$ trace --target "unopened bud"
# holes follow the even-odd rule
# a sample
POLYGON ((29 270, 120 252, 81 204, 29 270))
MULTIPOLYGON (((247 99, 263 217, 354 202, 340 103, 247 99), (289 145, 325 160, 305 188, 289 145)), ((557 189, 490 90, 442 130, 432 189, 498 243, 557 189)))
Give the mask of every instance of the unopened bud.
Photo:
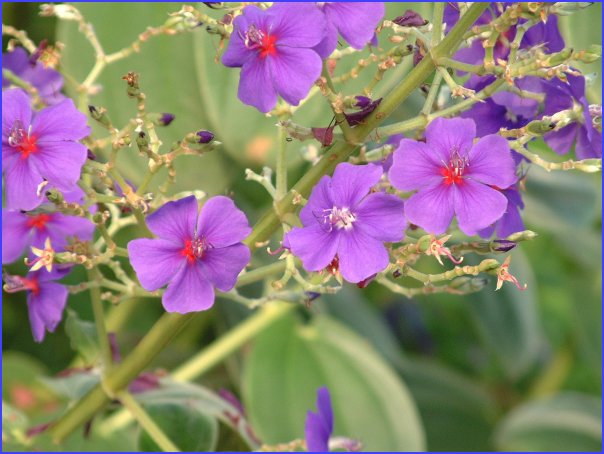
POLYGON ((576 53, 575 56, 577 59, 585 63, 591 63, 595 62, 601 58, 602 49, 600 45, 591 45, 588 49, 576 53))
POLYGON ((53 188, 46 192, 46 196, 49 202, 53 203, 54 204, 59 204, 63 203, 64 199, 63 194, 59 191, 58 190, 53 188))
POLYGON ((552 131, 556 127, 556 123, 549 119, 544 120, 536 120, 532 121, 526 125, 526 129, 531 135, 541 136, 552 131))
POLYGON ((162 113, 158 121, 158 124, 162 126, 166 126, 170 125, 175 118, 176 117, 172 114, 168 113, 162 113))
POLYGON ((197 140, 197 142, 202 144, 206 144, 210 142, 214 139, 214 135, 212 132, 205 130, 201 130, 196 132, 197 140))
POLYGON ((420 14, 410 9, 407 9, 404 14, 395 18, 392 22, 400 26, 413 27, 419 27, 428 24, 428 21, 423 19, 420 14))
POLYGON ((111 122, 108 116, 105 108, 101 107, 97 107, 93 105, 89 105, 88 107, 91 117, 98 122, 107 128, 111 128, 112 126, 111 122))
POLYGON ((505 240, 516 242, 524 241, 528 240, 532 240, 538 236, 538 234, 534 232, 529 230, 524 230, 526 231, 517 232, 508 236, 505 240))
POLYGON ((516 247, 517 243, 514 241, 512 241, 504 239, 495 239, 490 242, 490 249, 495 252, 507 252, 516 247))

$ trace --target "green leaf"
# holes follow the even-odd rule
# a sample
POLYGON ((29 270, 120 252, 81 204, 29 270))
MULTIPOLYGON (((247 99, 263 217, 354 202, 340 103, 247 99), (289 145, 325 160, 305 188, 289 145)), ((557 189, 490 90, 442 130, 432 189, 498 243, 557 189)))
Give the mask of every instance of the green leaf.
POLYGON ((209 416, 219 420, 237 432, 250 448, 257 449, 259 444, 253 433, 252 429, 245 417, 234 405, 207 388, 195 384, 176 382, 165 378, 160 381, 160 387, 146 392, 134 394, 135 400, 144 405, 159 405, 169 403, 187 404, 209 416))
POLYGON ((42 377, 38 379, 57 395, 71 401, 79 399, 100 382, 100 376, 98 371, 82 371, 71 373, 70 375, 59 377, 42 377))
POLYGON ((364 450, 424 450, 424 433, 415 405, 403 382, 368 343, 354 332, 325 316, 315 317, 309 325, 301 325, 293 315, 271 326, 257 338, 246 365, 243 380, 243 397, 251 421, 264 443, 273 444, 304 438, 304 424, 307 411, 315 408, 316 390, 324 384, 330 389, 334 408, 335 436, 345 436, 362 441, 364 450))
POLYGON ((550 398, 538 401, 528 402, 516 408, 502 420, 497 429, 494 439, 497 449, 501 451, 584 451, 602 451, 602 440, 601 401, 598 397, 577 393, 566 392, 558 394, 550 398))
POLYGON ((418 407, 422 420, 426 422, 425 426, 427 443, 427 450, 432 451, 488 451, 492 449, 489 441, 499 410, 498 405, 481 384, 433 361, 425 360, 405 359, 399 369, 418 407))
MULTIPOLYGON (((144 405, 146 412, 161 429, 164 433, 181 451, 190 452, 205 452, 214 450, 217 441, 218 431, 218 425, 216 419, 200 411, 193 405, 187 402, 164 402, 144 405)), ((149 452, 156 452, 161 451, 160 447, 153 441, 146 431, 141 430, 139 441, 139 450, 149 452)))
POLYGON ((522 283, 527 283, 528 289, 522 292, 509 282, 505 282, 500 290, 496 293, 491 290, 477 293, 474 298, 468 300, 468 306, 484 344, 497 360, 503 372, 508 379, 517 380, 527 373, 539 358, 540 351, 546 342, 538 319, 536 295, 536 283, 529 262, 520 249, 516 249, 513 254, 513 258, 510 271, 522 283))
POLYGON ((28 388, 33 387, 38 377, 46 373, 45 366, 38 360, 20 352, 12 351, 4 351, 2 357, 2 393, 3 399, 11 402, 13 397, 12 392, 15 388, 28 388))
POLYGON ((91 364, 99 357, 99 342, 95 324, 92 322, 80 319, 75 311, 68 309, 65 326, 66 333, 69 338, 72 349, 80 354, 87 364, 91 364))

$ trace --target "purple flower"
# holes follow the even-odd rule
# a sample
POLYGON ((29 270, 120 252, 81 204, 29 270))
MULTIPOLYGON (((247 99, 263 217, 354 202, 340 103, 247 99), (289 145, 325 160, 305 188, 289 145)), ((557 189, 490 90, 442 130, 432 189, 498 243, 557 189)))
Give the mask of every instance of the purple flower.
MULTIPOLYGON (((12 51, 2 54, 2 68, 10 71, 23 80, 27 82, 36 88, 41 99, 48 105, 53 105, 62 101, 66 98, 61 92, 63 84, 63 79, 60 73, 50 68, 45 68, 43 64, 38 61, 32 61, 24 48, 18 47, 12 51)), ((10 86, 10 81, 2 77, 2 84, 3 89, 10 86)))
POLYGON ((316 4, 323 12, 327 21, 327 29, 325 38, 314 48, 322 58, 327 58, 337 47, 339 33, 354 49, 363 49, 365 45, 371 42, 374 37, 376 28, 384 16, 385 12, 384 2, 317 2, 316 4))
POLYGON ((337 166, 332 178, 325 175, 314 188, 306 205, 299 214, 304 228, 295 228, 287 234, 284 244, 290 248, 293 254, 301 259, 306 270, 311 271, 321 271, 333 263, 333 268, 339 263, 339 270, 346 281, 354 283, 362 281, 386 268, 389 262, 388 252, 383 243, 400 241, 403 237, 406 224, 403 212, 403 202, 398 197, 380 192, 370 193, 371 188, 379 182, 383 172, 381 166, 369 165, 356 166, 348 163, 342 163, 337 166))
POLYGON ((521 217, 519 210, 524 208, 524 204, 517 188, 512 186, 512 187, 502 190, 502 192, 507 200, 507 207, 505 212, 501 218, 494 224, 486 228, 479 231, 478 234, 483 238, 490 238, 495 232, 497 238, 505 238, 514 233, 525 230, 525 227, 521 217))
MULTIPOLYGON (((536 116, 538 109, 538 103, 535 99, 525 98, 509 91, 501 91, 488 98, 483 102, 474 104, 470 109, 461 113, 461 118, 470 118, 475 121, 477 130, 477 137, 481 137, 499 132, 500 128, 513 129, 523 127, 536 116)), ((538 93, 542 92, 541 79, 529 76, 515 81, 516 88, 529 92, 538 93)), ((472 75, 466 83, 464 87, 479 91, 494 81, 494 77, 480 77, 472 75)))
POLYGON ((61 251, 68 245, 71 238, 76 238, 80 240, 91 240, 93 236, 94 224, 86 218, 71 216, 56 212, 24 213, 20 211, 2 209, 2 264, 13 263, 31 246, 43 248, 45 240, 49 237, 54 250, 61 251))
POLYGON ((26 291, 29 316, 33 336, 36 342, 42 342, 45 336, 45 331, 54 332, 58 324, 61 320, 68 296, 68 289, 63 285, 54 281, 63 277, 66 273, 57 271, 49 272, 41 270, 28 273, 26 277, 6 275, 4 276, 5 284, 3 288, 8 293, 14 293, 20 291, 26 291))
POLYGON ((33 114, 30 105, 30 100, 26 93, 20 89, 10 89, 2 92, 2 169, 5 181, 6 208, 13 209, 30 210, 41 204, 41 199, 37 192, 39 185, 45 181, 52 187, 67 191, 73 189, 80 176, 81 168, 87 157, 87 148, 77 141, 89 135, 90 129, 86 124, 86 117, 76 109, 71 99, 66 99, 59 103, 33 114))
POLYGON ((429 124, 425 132, 426 143, 403 138, 394 155, 394 161, 388 176, 394 187, 403 191, 418 190, 405 204, 405 213, 408 221, 433 234, 445 233, 455 213, 460 229, 469 236, 493 223, 503 215, 507 206, 507 199, 498 189, 507 188, 516 182, 515 167, 507 141, 499 135, 487 135, 473 145, 473 140, 476 136, 476 127, 474 121, 467 119, 446 119, 438 118, 429 124))
POLYGON ((317 392, 317 413, 313 413, 312 411, 308 411, 305 426, 305 435, 307 451, 312 452, 329 452, 329 439, 333 431, 333 412, 329 390, 325 387, 320 387, 317 392))
POLYGON ((585 95, 585 78, 581 76, 575 76, 567 74, 568 84, 556 79, 542 82, 546 96, 543 114, 549 116, 563 110, 577 107, 582 109, 582 118, 575 122, 557 131, 550 132, 544 136, 545 142, 557 153, 561 155, 571 151, 573 144, 575 144, 575 154, 578 159, 597 158, 602 157, 602 135, 593 126, 588 104, 585 95))
POLYGON ((250 250, 241 242, 251 231, 244 213, 237 208, 231 199, 223 196, 217 196, 208 200, 199 214, 197 200, 193 195, 179 200, 167 203, 147 218, 148 227, 159 239, 137 239, 129 242, 128 250, 131 263, 143 288, 149 291, 154 291, 168 284, 162 299, 163 307, 169 312, 185 313, 209 309, 214 303, 214 287, 222 291, 228 291, 233 288, 240 273, 250 260, 250 250))
POLYGON ((298 105, 301 100, 306 97, 311 87, 320 75, 322 66, 321 58, 313 49, 325 36, 326 23, 322 13, 311 3, 288 4, 277 4, 264 11, 255 6, 244 7, 243 14, 234 19, 234 27, 228 47, 222 58, 223 64, 229 67, 241 67, 241 73, 238 94, 240 100, 244 103, 255 107, 262 112, 268 112, 276 105, 278 95, 291 105, 298 105))

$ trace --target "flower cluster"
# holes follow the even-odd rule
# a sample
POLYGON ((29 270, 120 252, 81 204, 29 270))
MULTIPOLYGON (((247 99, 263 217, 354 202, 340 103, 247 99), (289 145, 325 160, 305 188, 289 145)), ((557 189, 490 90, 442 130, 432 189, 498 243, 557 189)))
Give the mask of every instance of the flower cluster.
POLYGON ((321 74, 322 62, 336 48, 339 32, 354 48, 362 48, 373 39, 375 29, 384 14, 384 3, 362 3, 276 3, 265 11, 253 5, 245 7, 242 14, 235 18, 229 45, 222 58, 223 65, 230 67, 241 67, 241 75, 238 93, 240 101, 256 108, 262 112, 269 112, 276 104, 279 95, 290 105, 298 105, 307 95, 311 87, 321 74))
POLYGON ((357 284, 386 269, 389 263, 388 252, 383 243, 402 241, 407 221, 433 234, 444 234, 455 215, 460 231, 468 235, 490 236, 496 228, 498 236, 505 236, 524 229, 517 209, 523 205, 515 188, 517 180, 515 164, 507 141, 499 135, 486 135, 474 143, 476 136, 476 124, 470 119, 438 119, 430 123, 425 132, 425 142, 406 139, 392 138, 400 141, 393 155, 393 162, 382 165, 354 165, 347 163, 338 164, 333 177, 323 177, 313 190, 307 204, 299 213, 303 228, 296 227, 285 236, 284 245, 300 258, 307 271, 338 270, 345 280, 357 284), (403 192, 416 191, 406 202, 394 195, 372 190, 380 181, 385 170, 393 187, 403 192))

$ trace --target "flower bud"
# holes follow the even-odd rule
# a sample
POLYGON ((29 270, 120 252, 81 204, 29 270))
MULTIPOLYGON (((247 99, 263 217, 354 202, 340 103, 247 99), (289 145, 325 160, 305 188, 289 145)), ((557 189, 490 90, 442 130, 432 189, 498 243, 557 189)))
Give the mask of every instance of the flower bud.
POLYGON ((536 120, 532 121, 526 125, 526 129, 531 135, 541 136, 547 133, 552 131, 556 126, 555 122, 545 119, 547 120, 536 120))
POLYGON ((495 252, 507 252, 516 247, 517 243, 514 241, 512 241, 504 239, 495 239, 490 242, 490 249, 495 252))
POLYGON ((586 50, 581 51, 576 53, 575 57, 579 60, 585 63, 591 63, 595 62, 601 58, 601 54, 602 50, 600 45, 592 45, 586 50))
POLYGON ((214 135, 212 132, 205 130, 200 130, 196 132, 197 140, 197 142, 201 144, 206 144, 210 142, 214 139, 214 135))
POLYGON ((175 118, 176 117, 172 114, 168 113, 162 113, 158 121, 158 124, 162 126, 169 126, 175 118))
POLYGON ((59 204, 63 203, 64 199, 63 194, 59 191, 57 189, 53 188, 46 192, 46 196, 49 202, 53 203, 54 204, 59 204))
POLYGON ((413 27, 419 27, 428 24, 428 21, 423 19, 420 14, 408 8, 402 16, 399 16, 392 21, 394 23, 400 26, 413 27))
POLYGON ((88 107, 91 117, 98 122, 104 126, 108 128, 112 127, 111 121, 107 115, 106 109, 102 107, 97 107, 93 105, 89 105, 88 107))
POLYGON ((355 96, 355 107, 359 107, 359 108, 363 109, 370 105, 372 101, 371 98, 364 96, 355 96))

